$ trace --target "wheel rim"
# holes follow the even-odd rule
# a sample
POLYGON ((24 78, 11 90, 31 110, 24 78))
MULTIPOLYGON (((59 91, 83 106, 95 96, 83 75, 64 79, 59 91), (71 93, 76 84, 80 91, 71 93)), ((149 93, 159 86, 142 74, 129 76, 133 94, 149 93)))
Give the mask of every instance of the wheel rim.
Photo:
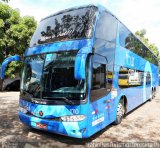
POLYGON ((152 100, 154 99, 154 91, 152 91, 151 101, 152 100))
POLYGON ((118 104, 117 115, 119 117, 123 117, 124 113, 124 108, 122 104, 120 103, 118 104))

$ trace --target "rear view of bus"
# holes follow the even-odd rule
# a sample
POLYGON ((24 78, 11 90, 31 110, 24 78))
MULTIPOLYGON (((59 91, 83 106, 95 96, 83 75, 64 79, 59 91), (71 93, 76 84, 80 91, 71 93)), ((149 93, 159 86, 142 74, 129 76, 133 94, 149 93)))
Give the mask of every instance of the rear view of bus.
POLYGON ((85 7, 77 8, 62 11, 54 15, 52 15, 42 20, 35 32, 30 43, 30 47, 26 50, 22 77, 20 101, 19 102, 20 106, 19 117, 22 122, 32 127, 60 134, 79 138, 88 137, 87 132, 87 117, 89 100, 88 102, 88 88, 90 87, 87 82, 87 64, 88 55, 92 53, 93 36, 97 13, 97 7, 93 6, 89 6, 85 7))

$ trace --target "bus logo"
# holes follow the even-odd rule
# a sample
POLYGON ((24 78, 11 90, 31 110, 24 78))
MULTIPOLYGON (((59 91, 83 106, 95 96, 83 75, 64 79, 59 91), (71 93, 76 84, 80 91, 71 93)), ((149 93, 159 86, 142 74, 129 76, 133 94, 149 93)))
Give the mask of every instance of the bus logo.
POLYGON ((39 113, 40 116, 43 116, 43 112, 41 110, 39 113))

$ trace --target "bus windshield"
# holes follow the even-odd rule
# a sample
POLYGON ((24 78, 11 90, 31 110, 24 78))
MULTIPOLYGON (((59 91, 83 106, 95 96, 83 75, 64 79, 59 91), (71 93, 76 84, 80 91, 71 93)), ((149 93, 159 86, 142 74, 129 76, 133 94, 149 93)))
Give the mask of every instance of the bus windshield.
POLYGON ((68 51, 70 52, 50 53, 52 54, 37 55, 30 57, 26 57, 22 77, 22 84, 21 86, 22 92, 25 92, 31 96, 35 98, 39 98, 51 100, 54 99, 58 100, 63 99, 77 100, 84 99, 84 96, 86 91, 86 87, 85 80, 80 80, 82 81, 75 80, 74 75, 74 65, 77 52, 78 51, 68 51))
POLYGON ((62 12, 44 19, 41 21, 32 38, 30 43, 30 47, 35 46, 40 44, 49 43, 56 41, 58 41, 69 40, 74 39, 91 38, 92 36, 93 30, 93 26, 95 21, 97 9, 98 8, 94 6, 90 6, 90 7, 81 8, 77 9, 71 9, 67 11, 62 12))

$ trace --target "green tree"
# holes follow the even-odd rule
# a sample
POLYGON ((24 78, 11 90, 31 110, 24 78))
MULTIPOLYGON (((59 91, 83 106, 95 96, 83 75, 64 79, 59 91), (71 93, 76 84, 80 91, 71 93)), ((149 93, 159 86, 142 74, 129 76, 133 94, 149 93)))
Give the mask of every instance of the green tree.
MULTIPOLYGON (((2 61, 9 56, 11 56, 17 54, 21 55, 23 58, 23 54, 25 50, 29 45, 29 42, 36 28, 37 24, 37 23, 34 18, 34 17, 29 16, 21 17, 19 11, 11 8, 11 7, 6 4, 3 4, 1 1, 0 3, 0 66, 2 62, 2 61)), ((14 63, 10 63, 6 72, 6 75, 9 77, 15 77, 15 72, 17 73, 21 68, 21 64, 16 62, 12 62, 14 63)))
POLYGON ((143 41, 141 42, 145 42, 144 43, 154 54, 158 56, 159 55, 159 51, 156 45, 152 43, 150 43, 148 38, 146 38, 146 31, 147 30, 143 29, 139 31, 135 31, 137 32, 135 34, 143 41))

